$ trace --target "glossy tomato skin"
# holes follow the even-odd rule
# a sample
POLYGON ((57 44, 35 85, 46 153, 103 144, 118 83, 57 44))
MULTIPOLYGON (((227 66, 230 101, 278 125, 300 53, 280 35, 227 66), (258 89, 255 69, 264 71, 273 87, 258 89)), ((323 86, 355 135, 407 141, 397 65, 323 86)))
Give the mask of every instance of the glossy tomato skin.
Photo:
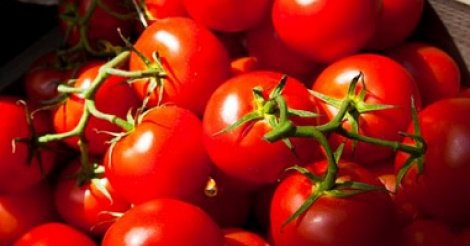
MULTIPOLYGON (((282 225, 306 200, 312 193, 315 188, 310 180, 300 173, 293 173, 283 179, 276 189, 271 204, 271 232, 274 245, 281 246, 294 245, 298 246, 317 245, 325 245, 332 246, 337 245, 362 246, 387 245, 395 234, 395 215, 392 203, 389 196, 384 191, 372 191, 344 198, 337 198, 327 195, 321 197, 304 213, 283 227, 282 225)), ((369 171, 357 164, 345 162, 339 164, 339 174, 338 179, 357 181, 380 186, 379 181, 369 171)), ((306 166, 315 173, 319 170, 324 170, 325 162, 314 163, 323 167, 306 166)))
MULTIPOLYGON (((162 98, 159 99, 158 92, 159 88, 152 92, 149 99, 149 106, 153 106, 157 104, 159 100, 163 103, 172 103, 189 109, 198 114, 202 114, 207 101, 210 95, 215 89, 220 84, 230 76, 230 61, 228 53, 218 39, 207 29, 189 18, 179 17, 171 17, 156 22, 149 26, 140 36, 135 44, 135 48, 152 61, 154 52, 158 52, 165 71, 168 75, 164 81, 164 92, 162 98)), ((134 88, 141 99, 146 96, 149 85, 149 79, 136 80, 133 84, 134 88)), ((146 66, 140 58, 133 52, 130 59, 130 70, 147 70, 146 66)))
MULTIPOLYGON (((421 135, 426 143, 426 151, 424 155, 424 171, 418 176, 416 164, 407 172, 401 184, 405 193, 411 202, 426 215, 445 221, 451 224, 458 224, 469 225, 470 215, 468 208, 470 204, 470 185, 467 181, 470 174, 470 117, 468 117, 470 109, 470 98, 455 98, 441 100, 426 107, 419 113, 418 118, 421 130, 421 135)), ((398 152, 395 161, 396 172, 403 165, 408 155, 402 152, 398 152)), ((403 143, 413 144, 410 139, 406 138, 403 143)), ((407 132, 412 132, 412 125, 407 132)))
POLYGON ((72 226, 90 235, 99 236, 105 235, 103 234, 115 220, 111 213, 121 213, 126 211, 130 208, 130 204, 121 197, 114 191, 105 177, 94 179, 80 186, 77 183, 76 176, 80 167, 80 160, 76 159, 71 162, 61 173, 54 190, 54 198, 55 206, 62 219, 72 226))
MULTIPOLYGON (((21 191, 33 186, 41 181, 53 168, 55 161, 56 155, 53 151, 40 148, 38 154, 42 157, 40 162, 37 156, 28 161, 28 155, 32 149, 26 142, 14 142, 15 139, 22 138, 29 139, 33 136, 26 119, 25 106, 19 103, 20 98, 4 96, 0 96, 0 115, 5 117, 0 123, 0 181, 0 194, 12 193, 21 191)), ((36 113, 32 121, 32 125, 36 134, 43 134, 52 132, 52 126, 44 111, 41 111, 36 113)))
POLYGON ((236 228, 227 228, 223 230, 226 246, 268 246, 270 245, 264 238, 257 234, 253 232, 244 229, 236 228))
POLYGON ((97 246, 98 244, 85 234, 66 224, 61 223, 57 222, 48 223, 42 224, 34 228, 27 232, 12 245, 17 246, 41 245, 54 246, 68 245, 71 246, 97 246))
POLYGON ((380 11, 381 1, 375 0, 324 0, 310 1, 288 0, 275 0, 272 11, 272 17, 275 29, 283 41, 291 48, 317 62, 326 63, 333 61, 356 52, 363 48, 372 36, 375 30, 380 11))
POLYGON ((39 104, 43 103, 46 101, 51 100, 60 95, 57 89, 58 85, 65 82, 71 78, 72 74, 72 70, 64 70, 56 68, 50 67, 44 67, 42 68, 38 68, 27 72, 24 78, 24 86, 27 98, 32 102, 39 104))
MULTIPOLYGON (((101 112, 118 116, 125 119, 129 111, 138 109, 140 102, 131 86, 126 83, 125 78, 111 75, 107 78, 97 92, 95 96, 95 100, 96 108, 101 112)), ((81 94, 71 94, 69 98, 56 109, 53 114, 54 127, 56 132, 61 133, 70 131, 77 126, 84 111, 85 101, 81 94)), ((102 131, 113 132, 122 132, 123 130, 118 126, 101 119, 91 116, 89 121, 85 129, 85 137, 88 141, 88 146, 90 154, 99 155, 103 155, 110 144, 106 143, 114 137, 102 131)), ((78 77, 74 87, 85 89, 89 88, 99 72, 100 67, 105 63, 101 61, 91 61, 83 66, 78 73, 78 77)), ((78 150, 78 137, 71 137, 64 140, 69 146, 78 150)))
MULTIPOLYGON (((267 184, 275 182, 286 167, 296 164, 305 164, 318 157, 318 146, 313 139, 290 139, 295 149, 296 155, 282 142, 269 143, 262 138, 272 128, 265 119, 244 124, 231 131, 218 133, 257 108, 253 96, 253 87, 262 88, 265 98, 275 88, 282 76, 280 73, 264 71, 255 71, 236 76, 228 80, 216 90, 210 99, 203 118, 204 136, 204 143, 209 154, 216 167, 220 170, 222 175, 229 179, 237 180, 241 183, 248 184, 255 189, 267 184)), ((282 94, 290 108, 316 112, 317 109, 304 85, 300 82, 293 78, 288 78, 287 82, 282 94)), ((311 124, 316 124, 316 119, 297 119, 293 121, 299 125, 311 124)))
POLYGON ((103 246, 120 245, 150 245, 173 246, 177 245, 212 246, 224 246, 224 241, 223 234, 221 230, 209 216, 199 208, 193 205, 178 200, 170 199, 155 199, 134 207, 123 215, 105 234, 102 244, 103 246))
POLYGON ((190 16, 195 20, 214 30, 228 32, 238 32, 245 31, 261 22, 262 20, 269 12, 272 0, 240 0, 236 1, 224 0, 203 0, 199 1, 183 0, 185 8, 186 8, 190 16))
MULTIPOLYGON (((397 132, 406 130, 411 119, 411 97, 413 97, 417 108, 420 108, 421 103, 418 89, 412 76, 399 64, 391 59, 381 55, 373 54, 358 54, 340 60, 330 65, 322 71, 313 84, 312 90, 337 99, 343 99, 347 94, 348 89, 351 80, 361 72, 363 73, 363 78, 366 88, 366 94, 365 103, 373 104, 391 105, 395 107, 389 109, 364 113, 359 116, 359 133, 369 136, 392 141, 401 141, 401 137, 397 132)), ((346 141, 343 157, 355 160, 360 164, 369 165, 379 160, 392 156, 393 152, 390 148, 359 142, 358 142, 353 151, 352 141, 348 141, 344 138, 337 135, 332 135, 330 139, 333 146, 337 146, 341 143, 346 141)), ((338 111, 336 107, 322 103, 320 104, 328 120, 332 119, 338 111)), ((342 125, 347 129, 351 129, 351 125, 347 122, 342 125)), ((358 82, 358 88, 362 88, 362 83, 358 82)))
POLYGON ((402 43, 413 33, 421 18, 424 7, 424 0, 382 0, 382 5, 380 17, 374 34, 372 38, 367 44, 366 49, 373 50, 382 50, 394 47, 402 43))
POLYGON ((183 0, 145 0, 144 2, 147 9, 153 20, 161 19, 169 17, 182 17, 187 16, 187 13, 185 8, 183 4, 183 0))
POLYGON ((40 183, 24 191, 12 194, 4 195, 0 195, 0 245, 5 246, 10 245, 18 238, 32 228, 40 224, 55 220, 57 219, 53 203, 51 188, 46 183, 40 183))
POLYGON ((419 89, 422 98, 423 106, 428 105, 433 102, 442 99, 456 96, 458 95, 461 83, 461 74, 457 62, 445 51, 433 45, 420 42, 409 42, 388 51, 387 55, 403 65, 410 73, 414 77, 419 89))
POLYGON ((210 173, 212 165, 202 144, 202 124, 195 114, 188 110, 174 105, 168 105, 154 108, 147 113, 133 131, 109 148, 104 161, 106 175, 114 189, 129 201, 133 203, 141 203, 158 197, 169 197, 186 200, 192 200, 195 194, 202 192, 210 173))

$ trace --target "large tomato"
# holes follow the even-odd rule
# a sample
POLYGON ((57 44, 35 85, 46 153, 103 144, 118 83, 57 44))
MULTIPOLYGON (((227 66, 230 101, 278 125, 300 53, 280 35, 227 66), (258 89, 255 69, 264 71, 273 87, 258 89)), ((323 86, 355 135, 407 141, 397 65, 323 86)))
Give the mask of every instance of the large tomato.
POLYGON ((377 0, 310 0, 306 1, 294 0, 275 0, 272 11, 272 17, 275 29, 283 41, 291 48, 317 62, 331 62, 342 57, 353 54, 363 48, 373 35, 376 27, 380 13, 381 1, 377 0))
MULTIPOLYGON (((399 64, 391 59, 381 55, 371 54, 358 54, 340 60, 328 66, 318 77, 313 85, 313 90, 336 99, 342 99, 346 97, 350 83, 355 76, 362 72, 365 89, 364 103, 369 104, 380 104, 394 107, 384 110, 364 112, 359 115, 357 121, 359 125, 358 132, 364 135, 392 141, 401 141, 399 131, 405 131, 411 119, 411 98, 413 97, 418 108, 420 107, 420 96, 413 77, 399 64)), ((382 159, 392 156, 393 152, 391 148, 383 147, 361 142, 354 146, 353 142, 334 134, 330 137, 334 147, 346 141, 343 157, 356 160, 362 164, 370 164, 382 159)), ((338 111, 338 107, 322 102, 321 105, 328 120, 334 118, 338 111)), ((343 128, 352 130, 351 118, 355 117, 356 112, 349 112, 348 120, 343 123, 343 128)), ((357 87, 358 91, 364 86, 359 82, 357 87)), ((362 101, 356 97, 355 101, 362 101)))
POLYGON ((251 231, 246 230, 237 228, 229 228, 223 230, 224 236, 226 242, 226 246, 269 246, 269 244, 264 238, 257 234, 251 231))
POLYGON ((31 144, 35 141, 31 137, 36 137, 40 134, 50 133, 52 126, 44 111, 37 112, 33 117, 31 126, 28 124, 25 106, 19 103, 19 98, 0 96, 0 114, 3 118, 0 122, 0 194, 16 192, 27 189, 42 180, 51 170, 54 164, 56 155, 52 150, 48 150, 36 144, 31 144), (27 142, 14 141, 18 139, 22 139, 27 142))
MULTIPOLYGON (((418 116, 422 137, 426 144, 426 150, 424 156, 423 171, 419 175, 417 165, 413 165, 405 175, 402 182, 403 190, 411 202, 427 215, 446 221, 452 224, 461 224, 470 225, 470 184, 468 180, 470 173, 470 116, 470 98, 452 98, 438 101, 428 106, 421 111, 418 116)), ((400 151, 396 157, 396 171, 403 166, 408 155, 400 151)), ((410 144, 414 142, 409 138, 405 138, 404 143, 410 144)), ((409 127, 409 133, 413 132, 413 126, 409 127)))
POLYGON ((51 246, 59 246, 63 245, 74 246, 97 246, 98 244, 91 238, 82 232, 66 224, 61 223, 57 222, 52 222, 39 225, 33 228, 20 237, 13 245, 16 246, 44 245, 51 246))
POLYGON ((174 105, 167 105, 153 108, 145 114, 141 122, 126 136, 118 141, 108 149, 104 162, 106 175, 113 188, 132 203, 139 203, 161 197, 170 197, 179 199, 190 200, 198 193, 203 192, 206 183, 212 166, 202 143, 202 124, 195 114, 190 111, 174 105))
MULTIPOLYGON (((387 193, 382 191, 370 191, 347 197, 341 198, 326 194, 322 196, 317 200, 302 214, 283 227, 286 221, 311 195, 315 190, 317 184, 312 183, 305 175, 298 173, 293 173, 281 181, 276 189, 271 204, 271 229, 274 245, 279 246, 288 246, 292 245, 301 246, 320 245, 337 246, 364 246, 387 245, 395 234, 395 215, 393 205, 387 193)), ((380 186, 380 182, 369 171, 357 164, 344 162, 339 164, 339 175, 337 180, 362 182, 373 185, 380 186)), ((324 173, 325 161, 306 167, 319 176, 324 173)))
MULTIPOLYGON (((269 122, 274 115, 276 110, 272 112, 264 112, 262 107, 253 94, 253 88, 261 89, 264 99, 268 99, 268 96, 277 85, 283 75, 275 72, 259 71, 238 75, 228 80, 214 92, 209 101, 203 118, 204 136, 204 143, 211 158, 223 176, 229 179, 237 180, 254 188, 267 184, 275 182, 286 167, 296 164, 304 164, 313 160, 317 155, 318 146, 313 139, 291 138, 294 152, 283 142, 270 143, 264 140, 263 136, 273 129, 269 122), (227 132, 220 132, 241 119, 246 115, 255 111, 261 112, 262 117, 245 123, 227 132)), ((288 106, 293 109, 317 112, 317 108, 304 85, 296 79, 288 78, 282 93, 288 106)), ((316 124, 316 119, 300 119, 296 117, 291 117, 298 125, 307 124, 312 125, 316 124)))
MULTIPOLYGON (((160 85, 150 93, 149 106, 155 105, 160 101, 164 103, 173 103, 189 109, 198 114, 202 114, 209 96, 222 82, 230 76, 230 61, 228 53, 218 39, 207 29, 189 18, 179 17, 171 17, 157 21, 148 27, 140 36, 135 44, 135 48, 152 62, 156 52, 160 58, 167 76, 163 80, 163 96, 159 98, 160 85)), ((149 79, 134 80, 133 86, 140 98, 146 97, 151 84, 149 79)), ((146 63, 133 52, 130 59, 130 70, 148 70, 146 63)))
MULTIPOLYGON (((140 102, 131 86, 126 83, 125 78, 111 75, 107 78, 97 92, 95 98, 96 108, 104 113, 115 115, 122 118, 126 118, 131 109, 138 109, 140 102)), ((82 94, 71 94, 69 98, 56 109, 53 114, 55 132, 62 133, 73 130, 78 124, 84 112, 85 102, 82 94)), ((98 155, 103 154, 109 146, 108 142, 114 137, 106 132, 122 132, 122 129, 116 125, 104 120, 91 116, 89 121, 85 129, 85 137, 88 142, 88 146, 90 153, 98 155)), ((91 87, 94 79, 98 76, 100 68, 104 63, 100 61, 93 61, 85 65, 80 69, 78 77, 74 85, 75 88, 87 89, 91 87)), ((78 137, 71 137, 64 140, 68 145, 79 150, 78 137)))
POLYGON ((168 17, 187 16, 187 13, 185 8, 183 4, 183 0, 144 0, 145 5, 152 21, 159 19, 167 18, 168 17))
POLYGON ((178 200, 168 199, 156 199, 136 206, 127 212, 114 224, 110 228, 105 235, 102 244, 103 246, 126 245, 148 245, 171 246, 182 245, 205 246, 221 246, 225 245, 222 231, 209 216, 198 207, 178 200))

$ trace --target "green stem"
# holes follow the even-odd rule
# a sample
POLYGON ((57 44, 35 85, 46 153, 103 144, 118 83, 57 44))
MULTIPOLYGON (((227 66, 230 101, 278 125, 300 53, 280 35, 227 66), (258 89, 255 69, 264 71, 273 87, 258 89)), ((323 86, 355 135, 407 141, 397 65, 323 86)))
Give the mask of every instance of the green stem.
POLYGON ((88 99, 86 100, 85 101, 85 106, 86 108, 94 117, 105 120, 118 126, 127 131, 131 131, 134 127, 132 123, 130 123, 123 119, 115 115, 103 113, 97 109, 94 100, 88 99))
POLYGON ((61 84, 59 84, 57 90, 62 93, 69 94, 79 94, 84 92, 85 90, 83 88, 79 88, 73 87, 67 85, 61 84))

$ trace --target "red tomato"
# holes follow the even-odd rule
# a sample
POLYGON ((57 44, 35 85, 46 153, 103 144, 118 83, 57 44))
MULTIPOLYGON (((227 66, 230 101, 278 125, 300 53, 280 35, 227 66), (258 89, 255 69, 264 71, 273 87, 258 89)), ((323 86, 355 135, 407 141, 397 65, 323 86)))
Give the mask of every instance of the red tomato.
POLYGON ((314 62, 311 61, 301 54, 295 52, 280 40, 279 36, 275 31, 271 20, 269 19, 246 32, 246 38, 245 39, 246 47, 250 55, 256 58, 258 66, 261 69, 274 70, 297 78, 301 80, 309 81, 317 66, 314 62))
MULTIPOLYGON (((135 48, 141 52, 151 61, 154 53, 158 52, 164 68, 167 74, 167 78, 163 80, 163 97, 159 98, 159 88, 154 89, 150 96, 149 106, 156 105, 160 99, 162 103, 174 103, 178 105, 189 109, 198 114, 202 114, 208 99, 217 86, 230 76, 230 60, 227 52, 218 39, 208 30, 199 24, 190 19, 181 17, 171 17, 156 22, 149 26, 140 36, 135 44, 135 48)), ((149 84, 149 79, 136 80, 133 85, 140 98, 146 97, 149 84)), ((133 52, 130 59, 130 70, 146 70, 147 68, 143 61, 133 52)))
MULTIPOLYGON (((132 17, 121 18, 116 15, 129 15, 133 12, 130 7, 125 5, 125 1, 105 0, 100 0, 100 2, 92 12, 87 23, 87 31, 85 35, 88 41, 93 47, 97 47, 99 40, 104 40, 116 45, 123 43, 117 31, 118 27, 125 37, 129 36, 133 27, 132 17)), ((69 32, 67 43, 71 46, 75 45, 81 40, 80 31, 81 20, 85 17, 92 7, 94 0, 61 0, 58 9, 61 18, 59 24, 61 31, 65 34, 69 32)))
POLYGON ((457 96, 459 97, 463 97, 470 98, 470 88, 466 87, 462 87, 457 96))
POLYGON ((128 245, 148 245, 171 246, 182 245, 205 246, 224 246, 224 238, 221 230, 210 217, 199 208, 193 205, 178 200, 168 199, 157 199, 136 206, 124 214, 105 234, 102 244, 103 246, 128 245))
POLYGON ((423 103, 423 106, 427 105, 435 101, 445 98, 454 97, 459 93, 460 85, 460 70, 455 60, 447 53, 443 50, 432 45, 423 43, 414 42, 412 43, 406 43, 391 50, 386 54, 397 61, 405 67, 415 79, 421 94, 423 103))
MULTIPOLYGON (((418 118, 422 136, 427 146, 424 156, 424 170, 419 176, 417 172, 417 165, 413 165, 405 175, 402 182, 403 190, 411 202, 419 209, 428 215, 453 224, 460 224, 469 225, 470 217, 470 184, 468 180, 470 172, 470 98, 452 98, 438 101, 426 107, 419 113, 418 118)), ((398 152, 396 156, 395 165, 396 171, 403 166, 409 154, 398 152)), ((411 139, 406 138, 403 143, 413 144, 411 139)), ((409 127, 408 132, 413 132, 413 126, 409 127)))
POLYGON ((144 0, 145 5, 149 14, 151 15, 151 19, 161 19, 169 17, 176 17, 181 16, 179 17, 187 16, 187 14, 186 9, 185 9, 183 4, 183 0, 144 0))
POLYGON ((403 229, 401 235, 401 242, 400 246, 433 246, 454 245, 455 236, 452 232, 449 226, 441 222, 434 220, 417 220, 412 222, 403 229))
POLYGON ((202 0, 198 1, 188 0, 182 0, 190 16, 196 21, 201 23, 209 28, 220 31, 231 32, 238 32, 247 30, 261 22, 262 20, 269 12, 272 0, 239 0, 235 1, 231 0, 202 0))
POLYGON ((247 230, 236 228, 228 228, 223 230, 226 244, 226 246, 269 246, 270 244, 263 238, 259 235, 253 232, 247 230))
POLYGON ((63 219, 70 225, 89 234, 94 235, 102 236, 115 219, 110 213, 122 213, 126 211, 130 208, 130 204, 118 195, 112 188, 106 178, 97 178, 93 179, 81 186, 77 185, 77 180, 74 178, 78 173, 80 162, 79 160, 73 160, 62 172, 56 185, 54 195, 56 208, 63 219))
MULTIPOLYGON (((53 168, 56 154, 50 150, 47 150, 41 147, 41 149, 33 149, 40 146, 30 146, 30 143, 14 141, 15 139, 22 138, 32 138, 32 133, 30 127, 27 122, 27 115, 25 111, 25 107, 19 103, 19 98, 0 96, 0 113, 3 117, 0 123, 0 194, 19 192, 33 186, 44 178, 53 168), (34 154, 31 160, 28 159, 30 154, 34 154)), ((43 134, 51 132, 51 124, 44 111, 38 111, 34 116, 32 123, 35 134, 43 134)))
POLYGON ((281 39, 291 48, 317 62, 331 62, 345 56, 350 55, 358 51, 364 47, 373 35, 376 27, 380 13, 381 1, 376 0, 275 0, 272 12, 272 17, 275 29, 281 39))
POLYGON ((462 228, 464 229, 460 230, 456 236, 455 246, 470 246, 470 228, 468 227, 466 228, 462 228))
POLYGON ((129 134, 118 141, 109 149, 105 157, 105 172, 113 188, 132 203, 139 203, 161 197, 170 197, 179 199, 190 200, 198 193, 202 192, 209 176, 212 165, 202 144, 202 124, 195 114, 185 109, 172 105, 153 108, 147 112, 140 123, 129 134))
MULTIPOLYGON (((264 113, 263 118, 242 125, 228 132, 217 133, 230 126, 247 114, 256 110, 262 110, 253 96, 253 89, 257 87, 263 90, 263 96, 267 99, 270 92, 275 88, 282 76, 280 73, 261 71, 242 74, 229 79, 214 92, 209 101, 203 118, 204 136, 204 143, 209 154, 214 163, 224 176, 230 179, 238 180, 239 185, 244 184, 252 189, 256 189, 264 185, 275 182, 286 167, 296 164, 306 164, 318 156, 318 146, 313 139, 297 138, 290 139, 295 149, 295 154, 283 142, 269 143, 263 139, 264 135, 272 129, 267 119, 268 113, 264 113)), ((303 84, 292 78, 288 78, 286 85, 282 93, 289 107, 293 109, 312 111, 316 112, 317 108, 303 84)), ((297 125, 307 124, 314 125, 317 119, 297 119, 297 125)))
POLYGON ((366 47, 366 49, 378 50, 382 50, 396 46, 405 41, 413 32, 421 19, 424 7, 424 0, 382 0, 382 10, 376 29, 375 34, 366 47))
POLYGON ((15 242, 12 246, 25 246, 36 245, 59 246, 67 245, 70 246, 97 246, 98 244, 85 234, 66 224, 54 222, 55 223, 48 223, 42 224, 32 229, 26 233, 15 242))
MULTIPOLYGON (((116 76, 109 76, 98 90, 95 97, 96 108, 104 113, 115 115, 125 119, 128 113, 132 109, 137 109, 140 103, 132 88, 126 83, 125 78, 116 76)), ((71 131, 77 126, 84 111, 85 100, 81 94, 71 94, 67 100, 56 109, 53 114, 54 126, 56 132, 61 133, 71 131)), ((85 136, 88 141, 88 147, 91 154, 99 155, 104 154, 109 145, 108 142, 114 137, 102 131, 111 132, 121 132, 123 131, 119 126, 104 120, 92 116, 89 121, 85 129, 85 136)), ((100 67, 105 63, 101 62, 90 62, 82 67, 74 86, 76 88, 86 89, 91 87, 93 81, 98 75, 100 67)), ((64 140, 69 146, 79 150, 78 141, 78 137, 71 137, 64 140)))
POLYGON ((0 195, 0 245, 10 245, 23 234, 35 226, 55 219, 55 212, 52 197, 51 189, 45 183, 41 183, 24 191, 7 195, 0 195))
POLYGON ((233 75, 237 75, 253 71, 258 70, 259 66, 258 61, 255 57, 251 56, 244 56, 232 60, 231 65, 231 70, 233 74, 233 75))
POLYGON ((71 70, 63 70, 55 68, 48 67, 34 69, 25 74, 24 81, 24 85, 27 98, 32 102, 41 104, 45 101, 53 99, 60 95, 57 89, 58 85, 65 82, 71 78, 71 70))
MULTIPOLYGON (((370 191, 344 198, 340 198, 328 195, 323 195, 317 200, 301 215, 283 227, 282 224, 302 205, 315 189, 315 185, 304 175, 299 173, 293 173, 281 181, 274 194, 271 205, 271 232, 273 239, 273 244, 277 246, 289 246, 294 245, 299 246, 322 245, 374 246, 389 243, 395 234, 395 215, 392 202, 386 192, 378 191, 370 191)), ((354 181, 380 186, 379 182, 372 173, 357 164, 344 162, 339 164, 339 174, 337 180, 354 181)), ((326 166, 326 162, 321 162, 313 165, 326 166)), ((315 173, 316 166, 307 166, 315 173)), ((316 175, 325 173, 323 167, 321 172, 316 175)))
MULTIPOLYGON (((362 71, 366 92, 364 102, 368 104, 378 104, 395 106, 394 108, 363 113, 358 117, 359 133, 369 136, 392 141, 401 141, 399 131, 405 131, 411 119, 411 97, 415 98, 416 106, 420 108, 420 96, 413 78, 401 65, 389 58, 374 54, 358 54, 340 60, 330 65, 320 73, 313 85, 313 90, 333 98, 342 99, 346 97, 351 80, 362 71)), ((330 137, 335 149, 340 143, 347 142, 342 157, 355 160, 359 163, 367 165, 392 156, 393 149, 360 142, 353 149, 353 142, 335 134, 330 137)), ((322 102, 321 105, 329 121, 338 113, 338 108, 322 102)), ((347 120, 342 126, 346 129, 351 130, 351 123, 347 120)), ((357 88, 363 88, 360 81, 357 88)))

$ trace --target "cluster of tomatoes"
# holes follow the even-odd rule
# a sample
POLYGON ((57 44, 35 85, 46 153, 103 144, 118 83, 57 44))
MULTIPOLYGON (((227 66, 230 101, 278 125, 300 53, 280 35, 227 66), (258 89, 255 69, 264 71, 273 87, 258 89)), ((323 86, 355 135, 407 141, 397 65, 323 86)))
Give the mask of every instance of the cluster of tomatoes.
POLYGON ((128 245, 281 246, 470 245, 470 91, 454 59, 444 49, 416 39, 413 34, 423 14, 425 0, 120 0, 61 0, 58 7, 59 23, 64 35, 63 47, 38 59, 23 78, 24 95, 0 95, 0 245, 128 245))

